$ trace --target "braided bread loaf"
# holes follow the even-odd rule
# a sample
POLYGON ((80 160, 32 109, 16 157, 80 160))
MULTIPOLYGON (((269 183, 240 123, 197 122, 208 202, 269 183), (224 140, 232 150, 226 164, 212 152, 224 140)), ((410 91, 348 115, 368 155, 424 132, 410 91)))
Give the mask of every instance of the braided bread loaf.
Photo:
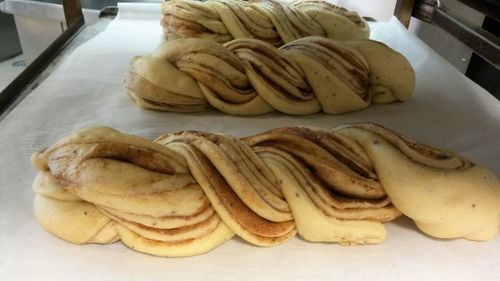
POLYGON ((342 42, 320 37, 308 37, 293 41, 277 49, 271 45, 255 39, 238 39, 221 45, 211 40, 199 39, 181 39, 164 43, 152 55, 132 58, 125 84, 129 95, 142 107, 169 111, 190 112, 203 110, 212 106, 223 112, 234 115, 257 115, 276 110, 289 114, 310 114, 320 111, 331 114, 336 114, 363 109, 373 103, 386 103, 409 100, 413 92, 415 83, 415 73, 406 58, 378 41, 365 40, 342 42))
POLYGON ((369 27, 362 17, 353 12, 324 0, 268 1, 247 1, 209 0, 204 2, 189 0, 172 0, 162 4, 163 17, 161 22, 166 39, 191 38, 199 38, 210 39, 222 43, 241 38, 253 38, 265 41, 275 46, 281 45, 306 36, 319 36, 343 40, 366 39, 369 35, 369 27))
POLYGON ((35 196, 35 214, 41 225, 56 236, 74 243, 110 243, 119 239, 133 250, 161 256, 186 256, 204 253, 236 235, 254 245, 269 246, 280 244, 298 234, 306 240, 316 242, 336 242, 344 245, 381 243, 387 235, 383 223, 398 217, 402 212, 414 220, 419 228, 433 236, 443 238, 463 237, 474 240, 489 240, 498 233, 500 209, 500 186, 496 177, 491 171, 447 151, 419 144, 380 126, 372 124, 352 124, 330 130, 302 127, 277 129, 240 139, 226 135, 189 131, 164 134, 154 142, 101 127, 85 129, 59 141, 43 152, 34 154, 31 162, 41 171, 34 183, 35 196))

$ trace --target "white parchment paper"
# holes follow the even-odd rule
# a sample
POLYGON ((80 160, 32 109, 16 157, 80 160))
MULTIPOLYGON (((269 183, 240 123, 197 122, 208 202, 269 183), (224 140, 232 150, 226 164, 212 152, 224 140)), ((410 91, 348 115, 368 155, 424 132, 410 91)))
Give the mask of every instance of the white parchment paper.
POLYGON ((191 129, 230 133, 241 137, 275 127, 302 125, 329 127, 348 122, 370 121, 377 122, 422 142, 451 149, 500 173, 500 103, 488 93, 462 75, 419 40, 408 33, 396 20, 372 25, 372 38, 385 42, 407 56, 417 72, 417 87, 413 98, 407 103, 373 106, 363 111, 337 116, 319 114, 301 117, 287 116, 277 113, 254 117, 232 117, 215 111, 193 114, 181 114, 149 111, 138 108, 123 91, 122 83, 131 57, 151 52, 162 40, 158 5, 120 5, 120 15, 100 34, 71 53, 56 70, 0 123, 0 280, 181 280, 322 280, 326 279, 413 280, 496 280, 500 274, 500 238, 484 243, 461 240, 446 241, 433 239, 418 231, 410 220, 403 218, 387 224, 388 236, 384 244, 369 246, 345 247, 332 244, 311 243, 295 238, 283 245, 271 248, 258 248, 235 238, 207 254, 189 258, 164 259, 136 253, 119 243, 111 245, 73 245, 54 237, 41 228, 32 214, 33 194, 31 184, 36 174, 30 163, 30 155, 36 150, 49 146, 58 139, 82 127, 94 125, 107 125, 126 132, 152 139, 165 131, 191 129))

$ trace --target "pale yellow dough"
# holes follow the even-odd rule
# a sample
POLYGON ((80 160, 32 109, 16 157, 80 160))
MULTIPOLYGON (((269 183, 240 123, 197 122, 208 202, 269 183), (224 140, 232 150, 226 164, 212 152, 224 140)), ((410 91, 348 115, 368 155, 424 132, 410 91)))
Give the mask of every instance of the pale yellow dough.
POLYGON ((317 208, 285 165, 273 159, 268 159, 265 161, 282 182, 283 192, 292 209, 299 235, 307 241, 316 242, 335 242, 346 245, 361 244, 374 244, 384 242, 386 235, 386 230, 382 223, 374 221, 360 220, 340 220, 336 218, 326 216, 322 211, 317 208))
POLYGON ((388 103, 396 101, 407 101, 412 95, 415 87, 416 79, 414 70, 403 55, 388 47, 384 43, 371 40, 356 40, 354 41, 346 41, 346 44, 354 47, 359 50, 367 61, 370 67, 370 75, 369 79, 371 84, 371 89, 374 103, 388 103))
POLYGON ((120 225, 116 225, 116 229, 123 243, 133 250, 140 252, 163 257, 179 257, 199 255, 207 252, 218 246, 224 242, 232 238, 235 234, 221 221, 216 228, 209 234, 200 238, 195 239, 184 242, 166 242, 147 239, 120 225))
POLYGON ((414 220, 417 226, 423 231, 432 236, 440 238, 464 238, 481 241, 490 240, 498 234, 500 209, 500 185, 496 176, 489 170, 479 165, 472 163, 467 167, 454 169, 437 167, 438 164, 430 162, 426 165, 432 165, 436 167, 426 167, 424 162, 419 163, 411 160, 388 142, 381 136, 369 131, 355 128, 340 130, 344 133, 358 141, 365 149, 373 163, 384 188, 394 205, 406 215, 414 220))
POLYGON ((101 243, 105 244, 114 242, 118 240, 117 235, 113 228, 114 222, 108 217, 104 215, 92 204, 82 201, 63 201, 36 194, 34 201, 34 213, 38 221, 47 231, 60 238, 75 244, 96 243, 101 243))

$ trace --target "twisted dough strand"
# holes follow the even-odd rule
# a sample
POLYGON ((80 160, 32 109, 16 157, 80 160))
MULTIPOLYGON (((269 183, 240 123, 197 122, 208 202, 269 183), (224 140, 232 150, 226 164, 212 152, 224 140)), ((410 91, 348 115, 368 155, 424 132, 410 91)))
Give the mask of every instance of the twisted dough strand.
POLYGON ((354 124, 337 127, 331 130, 303 127, 276 129, 241 139, 226 135, 191 131, 183 131, 162 135, 154 142, 121 133, 109 128, 88 128, 61 140, 45 151, 34 155, 31 161, 41 171, 33 184, 35 192, 35 213, 42 226, 57 236, 75 243, 111 243, 120 239, 134 250, 162 256, 182 256, 199 254, 211 250, 236 234, 253 245, 270 246, 285 242, 297 234, 309 241, 355 244, 381 243, 387 235, 383 223, 398 217, 402 212, 413 219, 424 232, 439 238, 464 238, 483 241, 493 238, 498 232, 500 208, 500 186, 495 175, 488 170, 448 151, 416 143, 383 127, 373 124, 354 124))
POLYGON ((202 2, 189 0, 172 0, 162 4, 163 17, 161 22, 166 39, 191 38, 197 38, 210 39, 222 43, 241 38, 253 38, 265 41, 275 46, 279 46, 297 39, 308 36, 319 36, 343 40, 366 39, 369 34, 369 28, 364 19, 355 13, 326 1, 310 0, 284 1, 244 1, 210 0, 202 2))
POLYGON ((379 42, 368 40, 341 42, 319 37, 308 37, 293 41, 278 49, 264 42, 253 39, 242 39, 234 40, 222 45, 210 40, 198 39, 182 39, 164 43, 150 56, 135 57, 130 63, 129 74, 124 83, 129 95, 142 107, 162 110, 187 112, 203 110, 212 106, 223 112, 234 115, 257 115, 276 110, 289 114, 309 114, 321 111, 331 114, 336 114, 363 109, 373 103, 386 103, 408 100, 414 91, 415 75, 410 63, 400 54, 379 42))

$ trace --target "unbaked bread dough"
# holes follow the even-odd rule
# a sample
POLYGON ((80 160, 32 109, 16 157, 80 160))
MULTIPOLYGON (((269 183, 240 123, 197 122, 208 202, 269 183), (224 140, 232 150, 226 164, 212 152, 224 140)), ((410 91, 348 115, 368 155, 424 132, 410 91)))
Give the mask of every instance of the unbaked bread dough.
POLYGON ((88 128, 62 139, 48 149, 33 156, 32 163, 41 171, 34 182, 35 197, 34 212, 41 225, 56 236, 74 243, 111 243, 118 240, 137 251, 160 256, 186 256, 205 253, 236 235, 255 246, 274 246, 286 242, 297 234, 309 242, 333 242, 345 245, 381 243, 387 235, 384 224, 403 214, 413 219, 420 230, 436 238, 463 238, 484 241, 494 238, 499 232, 500 187, 497 177, 488 169, 446 150, 417 143, 382 126, 369 123, 341 125, 332 129, 308 127, 279 128, 240 139, 228 135, 194 131, 183 131, 164 134, 153 142, 103 127, 88 128))
POLYGON ((283 0, 259 1, 244 1, 210 0, 201 2, 192 0, 173 0, 164 2, 162 6, 163 17, 161 21, 166 39, 193 38, 200 38, 212 40, 222 43, 241 38, 253 38, 265 41, 275 46, 279 46, 299 38, 309 36, 319 36, 341 40, 366 39, 369 35, 369 26, 357 13, 323 0, 303 0, 287 1, 283 0))
POLYGON ((388 103, 407 100, 412 96, 415 85, 415 72, 405 57, 382 43, 371 40, 360 40, 343 42, 315 36, 303 38, 292 41, 278 49, 267 43, 259 40, 246 38, 233 40, 221 45, 212 40, 195 38, 181 39, 165 42, 150 55, 133 58, 130 64, 129 73, 124 83, 128 93, 139 106, 152 109, 181 112, 194 112, 208 109, 210 106, 230 115, 259 115, 275 110, 288 114, 297 115, 312 114, 321 111, 330 114, 340 114, 364 109, 373 103, 388 103))

